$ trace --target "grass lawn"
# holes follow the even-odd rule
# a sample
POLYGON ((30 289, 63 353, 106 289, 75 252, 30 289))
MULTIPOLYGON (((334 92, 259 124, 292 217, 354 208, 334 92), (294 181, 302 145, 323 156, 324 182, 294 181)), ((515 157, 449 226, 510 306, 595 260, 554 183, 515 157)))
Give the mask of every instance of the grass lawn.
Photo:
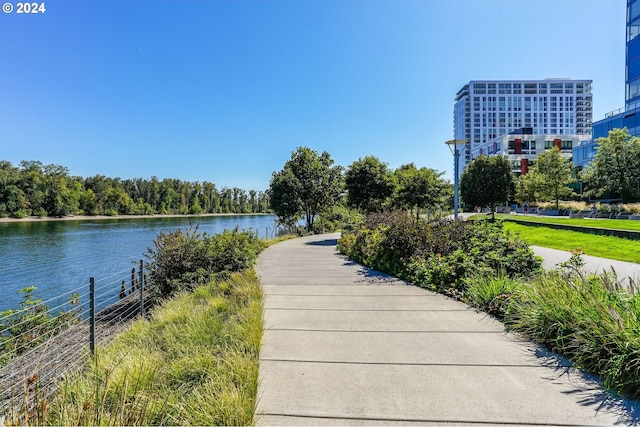
POLYGON ((529 221, 541 223, 546 223, 561 224, 611 229, 620 230, 640 231, 640 221, 634 220, 599 219, 588 219, 561 217, 556 218, 546 217, 517 215, 497 214, 494 216, 498 219, 516 219, 519 221, 529 221))
POLYGON ((640 241, 636 241, 615 237, 593 235, 575 231, 559 230, 543 227, 536 227, 523 225, 510 222, 504 222, 504 229, 518 235, 524 240, 533 245, 540 246, 569 251, 581 248, 585 254, 594 256, 631 262, 640 263, 640 241))

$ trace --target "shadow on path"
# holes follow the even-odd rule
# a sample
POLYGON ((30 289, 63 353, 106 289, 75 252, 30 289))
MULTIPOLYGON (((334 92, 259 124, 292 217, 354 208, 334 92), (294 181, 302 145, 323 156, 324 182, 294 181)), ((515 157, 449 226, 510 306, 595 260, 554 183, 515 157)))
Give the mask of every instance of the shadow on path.
POLYGON ((337 239, 326 239, 324 240, 307 242, 305 243, 306 245, 317 246, 336 246, 337 244, 337 239))

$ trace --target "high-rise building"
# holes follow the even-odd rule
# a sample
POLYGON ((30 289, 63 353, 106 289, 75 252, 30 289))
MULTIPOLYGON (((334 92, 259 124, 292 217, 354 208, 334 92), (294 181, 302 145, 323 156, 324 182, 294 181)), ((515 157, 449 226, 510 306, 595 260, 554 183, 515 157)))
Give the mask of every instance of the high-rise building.
POLYGON ((640 6, 640 0, 627 0, 626 27, 625 82, 625 107, 605 114, 605 118, 593 123, 593 140, 574 148, 574 165, 581 167, 586 166, 596 153, 596 138, 607 137, 609 130, 626 127, 631 136, 640 136, 640 6))
POLYGON ((533 134, 532 128, 522 128, 496 138, 488 142, 480 144, 472 150, 471 154, 472 160, 482 155, 486 155, 491 156, 500 155, 507 159, 511 166, 513 173, 518 176, 527 174, 530 167, 535 165, 538 156, 544 151, 557 147, 562 157, 571 160, 573 147, 578 145, 583 142, 591 139, 591 135, 561 134, 533 134))
POLYGON ((472 154, 477 148, 518 129, 529 128, 533 135, 590 135, 592 122, 592 80, 554 79, 543 80, 483 81, 470 81, 456 94, 454 112, 454 138, 468 140, 461 153, 459 174, 472 159, 472 154))

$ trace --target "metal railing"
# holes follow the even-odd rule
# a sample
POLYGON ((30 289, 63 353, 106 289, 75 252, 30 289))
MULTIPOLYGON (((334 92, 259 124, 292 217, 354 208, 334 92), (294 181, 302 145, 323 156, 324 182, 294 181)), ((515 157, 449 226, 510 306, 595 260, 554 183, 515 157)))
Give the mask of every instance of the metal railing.
POLYGON ((126 328, 133 319, 144 314, 150 294, 142 259, 133 268, 124 270, 103 278, 89 277, 89 283, 45 301, 34 300, 30 290, 23 290, 24 295, 20 308, 0 313, 0 417, 8 415, 7 419, 16 419, 16 414, 29 414, 35 406, 47 401, 56 390, 56 386, 64 375, 80 370, 94 352, 97 344, 105 344, 126 328))

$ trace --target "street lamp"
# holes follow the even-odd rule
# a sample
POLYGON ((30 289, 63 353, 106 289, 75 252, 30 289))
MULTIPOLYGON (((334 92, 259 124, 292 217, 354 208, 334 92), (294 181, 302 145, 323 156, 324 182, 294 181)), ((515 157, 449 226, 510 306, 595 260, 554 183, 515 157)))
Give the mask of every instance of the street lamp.
POLYGON ((458 216, 459 197, 458 192, 458 183, 459 153, 460 155, 458 146, 468 143, 468 139, 455 139, 444 142, 448 145, 454 157, 454 219, 457 220, 458 216))

